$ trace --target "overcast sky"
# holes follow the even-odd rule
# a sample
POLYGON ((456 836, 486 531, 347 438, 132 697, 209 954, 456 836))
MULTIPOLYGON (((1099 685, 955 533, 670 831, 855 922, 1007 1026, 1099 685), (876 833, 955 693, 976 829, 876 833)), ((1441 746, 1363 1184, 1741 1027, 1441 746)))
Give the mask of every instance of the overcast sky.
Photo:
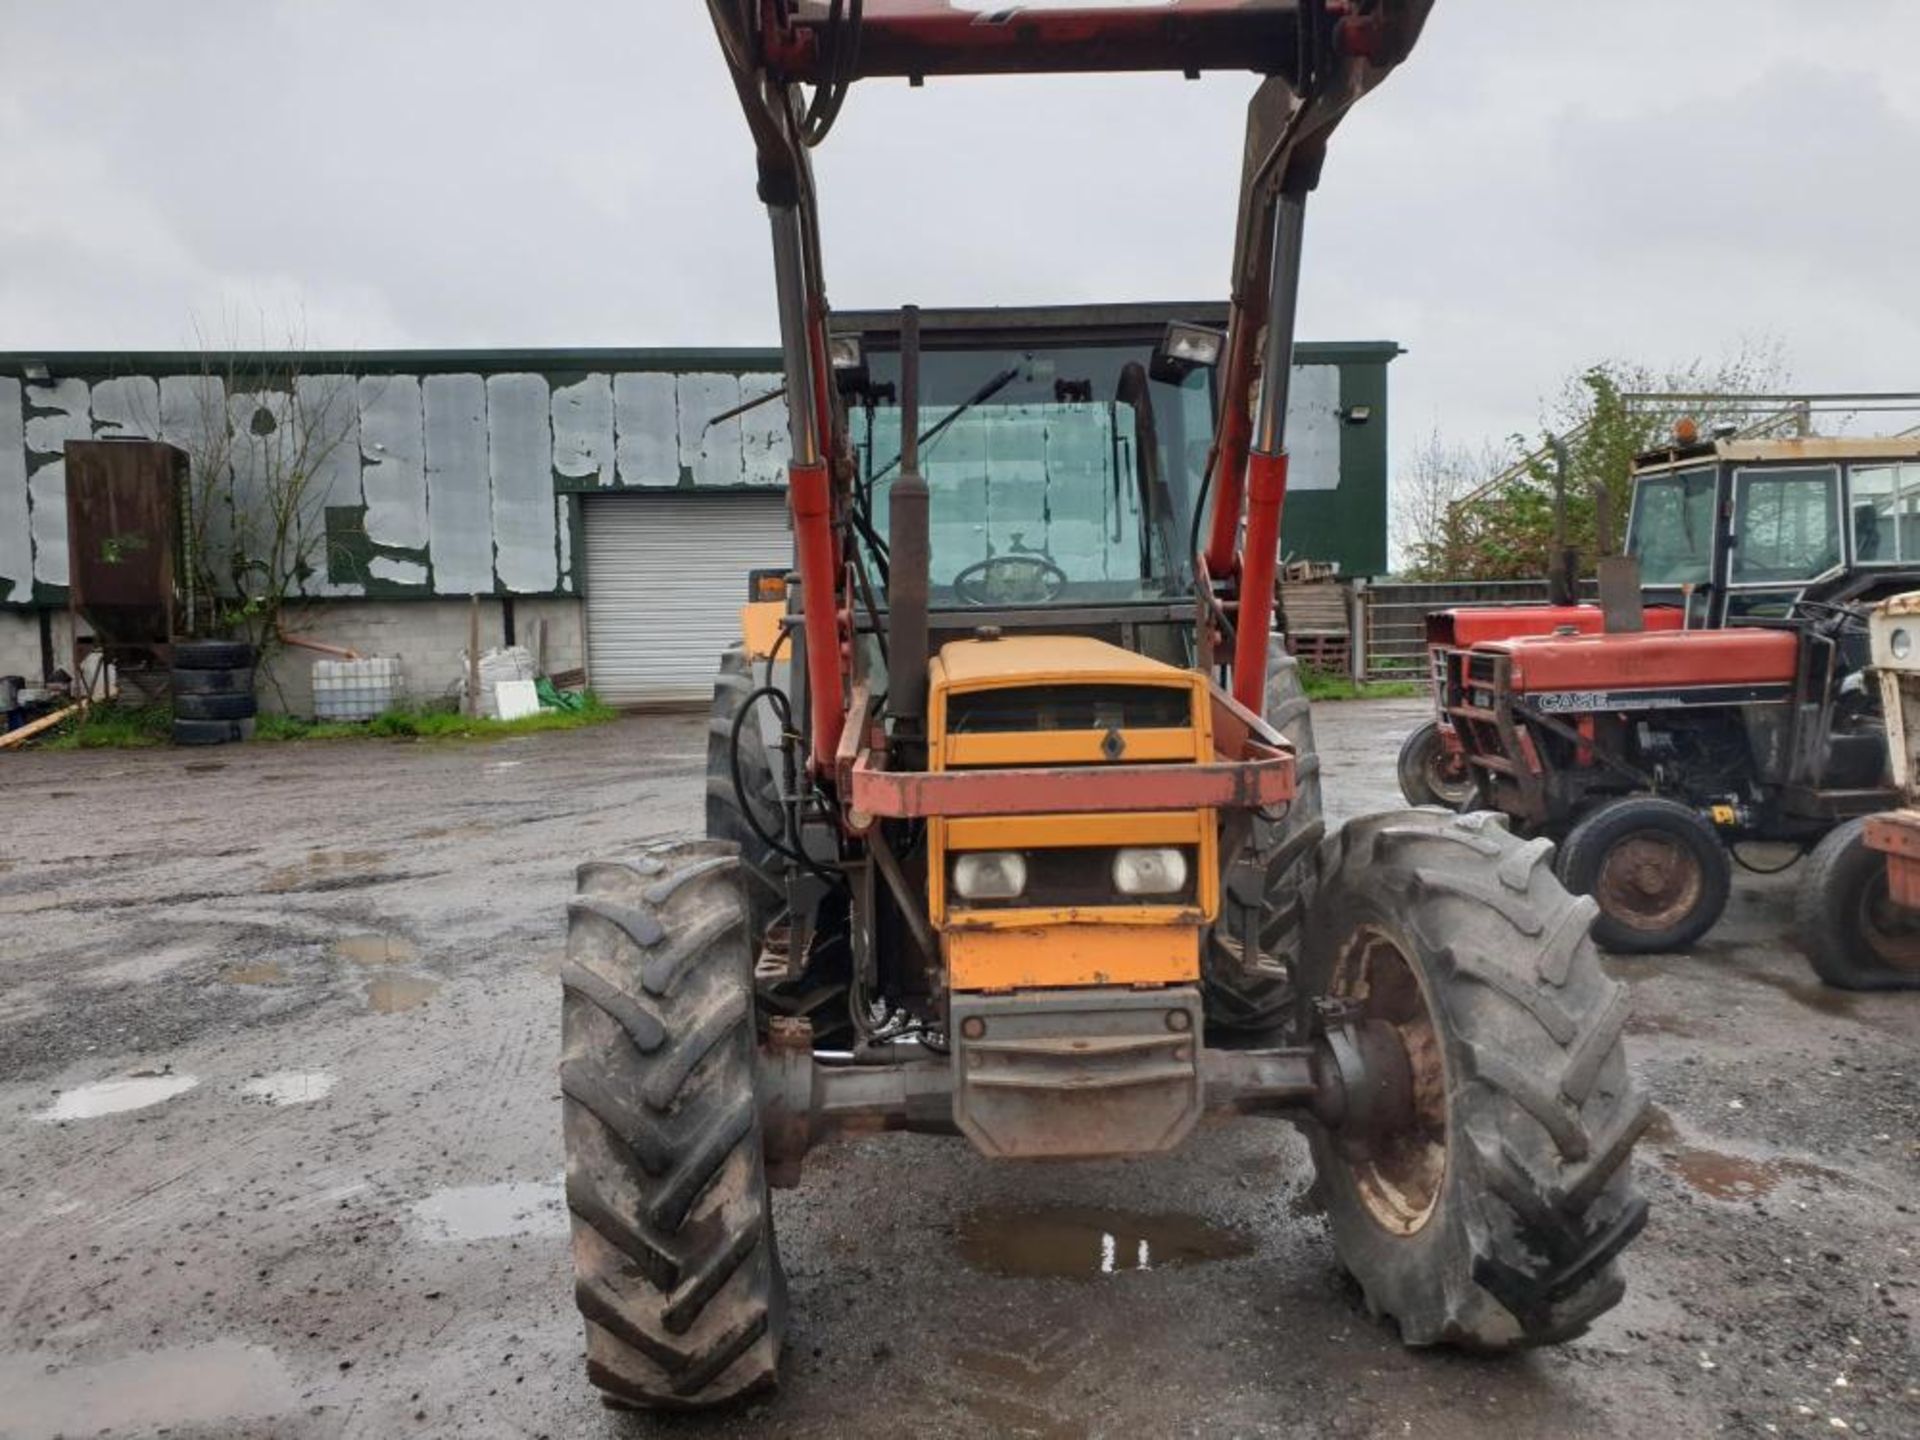
MULTIPOLYGON (((413 0, 0 1, 0 350, 171 348, 299 322, 312 347, 394 347, 769 344, 775 339, 766 221, 753 196, 751 149, 700 0, 413 0)), ((1409 352, 1393 369, 1397 453, 1434 425, 1467 442, 1529 428, 1564 373, 1609 355, 1662 363, 1725 353, 1750 336, 1778 338, 1802 387, 1920 389, 1920 5, 1910 0, 1581 0, 1441 0, 1416 55, 1342 127, 1310 214, 1301 337, 1398 340, 1409 352)), ((839 307, 1205 298, 1224 294, 1247 77, 1023 79, 861 84, 818 161, 830 292, 839 307)))

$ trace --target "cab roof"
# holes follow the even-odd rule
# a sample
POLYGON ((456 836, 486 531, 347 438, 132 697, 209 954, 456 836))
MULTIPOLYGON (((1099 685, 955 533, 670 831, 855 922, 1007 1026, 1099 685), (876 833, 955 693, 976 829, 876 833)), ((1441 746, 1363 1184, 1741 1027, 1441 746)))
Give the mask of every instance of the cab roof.
POLYGON ((1920 461, 1920 435, 1890 437, 1837 437, 1821 436, 1780 439, 1710 439, 1683 446, 1673 444, 1643 453, 1635 457, 1635 471, 1704 460, 1728 463, 1842 463, 1854 461, 1920 461))

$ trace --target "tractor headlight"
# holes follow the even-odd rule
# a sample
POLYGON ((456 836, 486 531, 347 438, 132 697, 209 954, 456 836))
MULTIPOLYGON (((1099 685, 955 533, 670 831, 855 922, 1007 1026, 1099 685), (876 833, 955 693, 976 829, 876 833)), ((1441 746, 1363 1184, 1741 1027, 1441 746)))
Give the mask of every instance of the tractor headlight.
POLYGON ((955 861, 952 874, 953 889, 959 897, 969 900, 1005 900, 1019 897, 1026 890, 1028 869, 1025 856, 1018 852, 1000 852, 982 851, 962 854, 955 861))
POLYGON ((1912 641, 1909 631, 1904 627, 1896 627, 1891 632, 1889 638, 1889 652, 1895 660, 1907 660, 1912 650, 1912 641))
POLYGON ((1186 856, 1180 849, 1171 847, 1123 848, 1115 852, 1112 869, 1113 884, 1119 892, 1130 896, 1175 894, 1185 889, 1189 877, 1186 856))

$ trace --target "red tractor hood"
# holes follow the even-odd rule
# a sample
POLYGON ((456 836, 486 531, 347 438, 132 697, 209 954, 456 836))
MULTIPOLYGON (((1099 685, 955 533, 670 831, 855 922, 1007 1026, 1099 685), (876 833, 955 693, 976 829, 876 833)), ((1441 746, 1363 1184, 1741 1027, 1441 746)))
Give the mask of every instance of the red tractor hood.
MULTIPOLYGON (((1597 604, 1570 605, 1464 607, 1431 612, 1427 619, 1427 640, 1430 645, 1469 648, 1484 642, 1524 636, 1547 636, 1568 625, 1581 634, 1600 634, 1603 629, 1603 613, 1597 604)), ((1647 631, 1678 631, 1681 627, 1682 613, 1678 607, 1656 606, 1644 610, 1647 631)))
POLYGON ((1511 658, 1511 684, 1519 692, 1769 685, 1792 683, 1797 666, 1798 636, 1789 630, 1735 628, 1711 631, 1658 631, 1568 636, 1530 636, 1484 642, 1473 647, 1476 653, 1504 653, 1511 658))

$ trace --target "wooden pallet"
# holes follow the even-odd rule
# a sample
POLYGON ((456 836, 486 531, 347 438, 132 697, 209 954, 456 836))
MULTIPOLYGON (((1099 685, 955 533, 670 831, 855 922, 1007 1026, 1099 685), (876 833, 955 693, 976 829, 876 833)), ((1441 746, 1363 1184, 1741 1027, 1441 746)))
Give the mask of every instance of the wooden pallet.
POLYGON ((1349 672, 1351 661, 1351 644, 1348 634, 1322 631, 1297 631, 1288 633, 1286 640, 1289 651, 1304 665, 1316 670, 1343 675, 1349 672))

